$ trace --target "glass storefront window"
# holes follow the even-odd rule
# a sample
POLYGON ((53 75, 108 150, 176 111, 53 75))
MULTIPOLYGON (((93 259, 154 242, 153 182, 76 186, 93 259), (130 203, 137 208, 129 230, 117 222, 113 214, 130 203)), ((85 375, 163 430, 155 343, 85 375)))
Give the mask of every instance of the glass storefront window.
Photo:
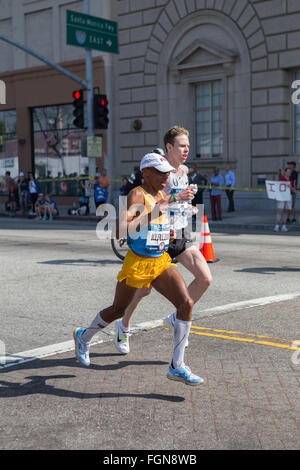
MULTIPOLYGON (((82 156, 82 139, 86 134, 85 130, 74 128, 73 122, 74 118, 73 113, 73 108, 71 104, 62 105, 34 108, 32 109, 34 144, 34 160, 36 177, 40 179, 67 178, 77 177, 84 174, 84 167, 88 165, 88 158, 82 156)), ((42 191, 60 195, 74 195, 81 194, 80 184, 77 180, 69 181, 62 182, 56 181, 42 183, 42 191)))
POLYGON ((18 151, 17 139, 16 130, 16 110, 8 110, 4 111, 0 111, 0 191, 5 179, 5 175, 6 171, 10 171, 12 178, 17 178, 19 170, 18 151))

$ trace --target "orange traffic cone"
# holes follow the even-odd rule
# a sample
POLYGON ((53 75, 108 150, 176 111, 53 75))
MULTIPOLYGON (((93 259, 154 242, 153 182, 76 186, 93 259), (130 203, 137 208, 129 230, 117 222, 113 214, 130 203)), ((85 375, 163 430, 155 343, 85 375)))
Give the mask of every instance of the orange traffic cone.
POLYGON ((199 249, 208 263, 211 263, 219 261, 219 259, 216 259, 214 253, 212 241, 208 223, 207 217, 205 214, 203 217, 202 223, 201 236, 199 249))

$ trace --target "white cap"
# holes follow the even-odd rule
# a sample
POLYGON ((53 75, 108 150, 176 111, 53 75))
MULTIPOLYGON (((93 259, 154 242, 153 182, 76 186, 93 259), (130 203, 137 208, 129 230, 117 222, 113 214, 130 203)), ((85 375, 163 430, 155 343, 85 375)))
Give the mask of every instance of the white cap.
POLYGON ((141 161, 140 166, 140 170, 145 169, 143 168, 153 167, 159 171, 164 173, 171 172, 176 172, 176 169, 169 164, 168 160, 164 157, 156 153, 149 153, 144 156, 141 161))

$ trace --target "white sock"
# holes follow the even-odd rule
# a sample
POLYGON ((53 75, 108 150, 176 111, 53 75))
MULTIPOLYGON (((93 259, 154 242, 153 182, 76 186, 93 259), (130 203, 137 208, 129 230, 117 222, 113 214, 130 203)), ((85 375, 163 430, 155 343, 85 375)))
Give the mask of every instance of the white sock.
POLYGON ((108 325, 101 317, 101 312, 98 312, 96 316, 88 328, 83 332, 81 336, 82 340, 86 343, 89 343, 94 335, 100 330, 104 328, 108 325))
POLYGON ((129 328, 124 326, 122 318, 120 322, 119 321, 119 326, 122 332, 127 333, 129 333, 130 329, 129 328))
POLYGON ((174 351, 173 355, 172 364, 175 369, 179 367, 183 364, 184 360, 184 354, 186 341, 188 337, 190 331, 191 323, 193 322, 184 321, 176 319, 174 326, 174 351))
POLYGON ((176 315, 177 311, 174 312, 165 318, 169 319, 168 320, 170 324, 174 325, 176 320, 176 315))

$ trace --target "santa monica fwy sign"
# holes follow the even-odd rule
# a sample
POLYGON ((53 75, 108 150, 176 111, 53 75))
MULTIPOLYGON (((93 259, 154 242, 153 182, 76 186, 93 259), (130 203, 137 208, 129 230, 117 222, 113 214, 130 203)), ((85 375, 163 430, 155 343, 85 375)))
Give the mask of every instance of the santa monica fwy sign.
POLYGON ((118 24, 115 22, 101 18, 72 11, 67 10, 66 20, 67 24, 67 44, 70 45, 114 53, 119 54, 118 39, 118 24))

